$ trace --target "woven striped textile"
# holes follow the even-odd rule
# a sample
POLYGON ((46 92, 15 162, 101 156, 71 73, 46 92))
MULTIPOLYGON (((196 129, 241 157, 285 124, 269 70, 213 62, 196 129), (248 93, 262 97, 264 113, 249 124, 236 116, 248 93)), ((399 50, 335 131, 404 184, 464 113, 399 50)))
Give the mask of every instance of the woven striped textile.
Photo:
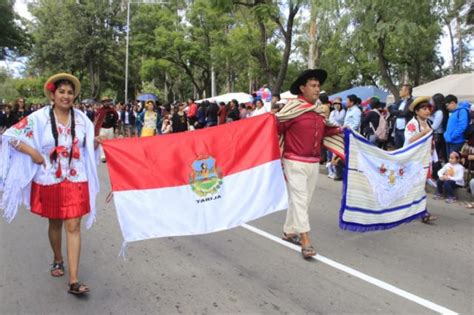
POLYGON ((385 151, 373 145, 356 132, 346 128, 344 132, 346 164, 343 179, 343 194, 339 216, 340 218, 339 224, 341 229, 359 232, 388 229, 421 217, 426 214, 426 199, 425 184, 430 164, 432 135, 427 135, 406 147, 393 151, 385 151))

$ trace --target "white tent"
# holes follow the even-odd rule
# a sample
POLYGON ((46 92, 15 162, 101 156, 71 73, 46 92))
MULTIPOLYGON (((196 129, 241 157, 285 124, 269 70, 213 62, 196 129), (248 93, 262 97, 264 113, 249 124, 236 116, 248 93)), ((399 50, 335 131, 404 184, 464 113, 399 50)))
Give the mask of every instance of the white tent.
MULTIPOLYGON (((472 73, 457 74, 449 75, 444 77, 416 87, 413 90, 413 96, 428 96, 430 97, 437 93, 441 93, 445 96, 449 94, 453 94, 457 97, 459 101, 469 101, 470 103, 474 103, 474 72, 472 73)), ((394 97, 391 93, 387 98, 387 104, 390 104, 394 102, 394 97)))
POLYGON ((239 103, 248 103, 253 101, 253 99, 251 95, 246 93, 238 92, 236 93, 229 93, 213 97, 200 100, 197 100, 196 103, 199 103, 206 100, 208 101, 223 102, 227 103, 234 99, 239 103))
POLYGON ((289 91, 287 91, 285 92, 281 94, 280 93, 280 97, 283 101, 283 99, 289 100, 290 99, 296 99, 297 97, 298 96, 293 94, 289 91))

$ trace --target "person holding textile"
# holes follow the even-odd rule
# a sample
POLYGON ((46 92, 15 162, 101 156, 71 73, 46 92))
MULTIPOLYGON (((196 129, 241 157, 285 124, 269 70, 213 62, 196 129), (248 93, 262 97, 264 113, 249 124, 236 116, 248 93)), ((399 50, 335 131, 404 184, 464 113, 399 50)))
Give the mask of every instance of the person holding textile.
MULTIPOLYGON (((413 118, 407 123, 405 128, 404 135, 404 147, 405 147, 416 141, 420 139, 426 135, 432 132, 432 130, 429 124, 428 119, 430 117, 432 108, 429 97, 417 97, 411 103, 408 108, 408 111, 414 114, 413 118)), ((427 212, 425 216, 421 219, 423 223, 428 223, 437 219, 436 217, 427 212)))
POLYGON ((288 189, 289 203, 286 219, 283 229, 282 239, 301 246, 302 256, 306 259, 316 255, 316 251, 311 243, 309 235, 310 227, 308 211, 318 177, 321 147, 324 135, 336 134, 340 132, 339 128, 329 128, 326 124, 323 110, 320 105, 315 105, 320 93, 320 87, 327 78, 327 71, 320 69, 309 69, 301 73, 293 83, 290 90, 292 94, 298 95, 297 99, 293 100, 283 107, 276 115, 278 122, 278 131, 284 142, 283 147, 282 160, 288 189))
POLYGON ((96 149, 102 138, 95 138, 93 124, 86 115, 79 110, 73 108, 73 103, 80 91, 80 81, 71 74, 61 73, 48 78, 44 86, 44 92, 52 105, 43 108, 24 118, 5 132, 2 138, 1 166, 0 170, 1 180, 0 187, 3 192, 2 203, 5 217, 10 223, 14 218, 21 203, 30 206, 31 212, 49 219, 48 236, 54 257, 50 272, 52 277, 60 277, 64 275, 64 262, 61 249, 63 225, 66 233, 69 284, 67 292, 78 295, 89 293, 89 288, 78 280, 78 274, 81 240, 81 217, 90 212, 86 226, 89 228, 95 220, 95 202, 99 187, 97 167, 96 149))

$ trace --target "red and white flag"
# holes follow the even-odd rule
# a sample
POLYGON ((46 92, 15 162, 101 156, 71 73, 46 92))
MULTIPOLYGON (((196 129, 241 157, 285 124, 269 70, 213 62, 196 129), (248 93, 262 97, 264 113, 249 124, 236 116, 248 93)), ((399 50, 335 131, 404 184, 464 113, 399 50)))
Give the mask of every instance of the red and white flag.
POLYGON ((267 114, 215 127, 188 132, 136 139, 120 139, 105 141, 103 145, 106 156, 117 214, 125 242, 168 236, 188 235, 208 233, 232 228, 270 213, 287 208, 287 191, 281 165, 275 118, 272 114, 267 114))

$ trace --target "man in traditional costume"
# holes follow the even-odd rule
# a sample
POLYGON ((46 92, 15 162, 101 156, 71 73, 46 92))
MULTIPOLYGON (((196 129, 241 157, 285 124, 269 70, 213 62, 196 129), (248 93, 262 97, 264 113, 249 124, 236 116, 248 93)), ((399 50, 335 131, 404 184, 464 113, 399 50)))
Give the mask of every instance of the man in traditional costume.
POLYGON ((67 237, 67 253, 69 268, 69 287, 68 292, 79 295, 88 292, 89 288, 78 281, 78 272, 81 238, 80 233, 81 217, 90 212, 86 226, 89 228, 95 220, 95 202, 99 187, 96 164, 95 147, 99 144, 95 141, 93 124, 83 112, 73 108, 73 101, 80 93, 80 81, 70 74, 60 73, 49 78, 44 87, 45 94, 52 104, 41 109, 24 118, 5 132, 2 137, 2 149, 0 159, 0 189, 3 193, 1 206, 4 210, 4 216, 9 223, 13 220, 21 203, 30 208, 32 212, 49 219, 48 234, 54 257, 50 276, 59 277, 64 275, 64 264, 61 248, 62 228, 64 224, 67 237))
POLYGON ((302 255, 306 259, 316 255, 316 249, 312 246, 309 236, 310 228, 308 210, 318 177, 321 147, 324 137, 340 133, 340 128, 327 126, 324 115, 324 111, 320 105, 315 105, 320 93, 320 87, 327 78, 327 71, 320 69, 309 69, 301 73, 293 83, 290 90, 292 94, 298 95, 298 98, 288 103, 276 116, 278 120, 278 129, 283 141, 283 147, 282 160, 288 188, 289 204, 285 223, 283 229, 283 239, 290 242, 301 246, 302 255))
MULTIPOLYGON (((102 107, 98 111, 94 122, 95 130, 95 135, 101 137, 105 139, 113 139, 115 135, 114 131, 118 126, 119 116, 116 110, 112 106, 112 99, 106 96, 101 99, 102 107)), ((102 162, 105 162, 105 154, 101 147, 101 158, 102 162)))

